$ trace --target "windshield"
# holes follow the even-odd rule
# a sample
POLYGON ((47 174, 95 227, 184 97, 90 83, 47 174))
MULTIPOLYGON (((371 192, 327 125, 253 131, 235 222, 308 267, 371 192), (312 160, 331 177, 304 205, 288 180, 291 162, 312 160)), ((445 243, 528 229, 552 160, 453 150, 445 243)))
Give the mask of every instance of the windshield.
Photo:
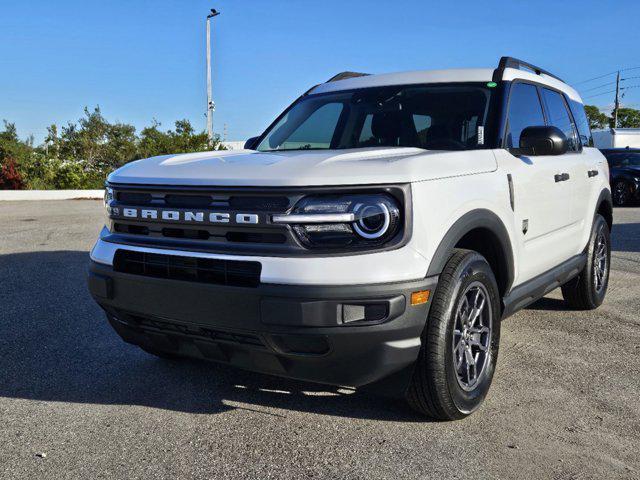
POLYGON ((491 89, 483 84, 437 84, 370 88, 357 90, 305 96, 290 108, 282 118, 268 131, 258 146, 258 151, 274 151, 320 149, 338 149, 376 147, 412 147, 441 150, 461 150, 483 148, 484 140, 484 128, 487 117, 491 89))

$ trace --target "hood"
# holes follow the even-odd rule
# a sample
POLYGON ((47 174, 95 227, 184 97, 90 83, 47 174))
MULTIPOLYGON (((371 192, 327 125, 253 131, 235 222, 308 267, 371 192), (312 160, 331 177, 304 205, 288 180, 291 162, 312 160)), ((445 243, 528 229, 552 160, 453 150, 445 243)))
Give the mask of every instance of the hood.
POLYGON ((494 171, 497 167, 495 158, 491 150, 459 151, 429 151, 417 148, 377 148, 338 150, 306 150, 283 152, 260 152, 248 150, 216 151, 154 157, 129 163, 108 176, 109 183, 156 185, 208 186, 305 186, 404 183, 494 171))

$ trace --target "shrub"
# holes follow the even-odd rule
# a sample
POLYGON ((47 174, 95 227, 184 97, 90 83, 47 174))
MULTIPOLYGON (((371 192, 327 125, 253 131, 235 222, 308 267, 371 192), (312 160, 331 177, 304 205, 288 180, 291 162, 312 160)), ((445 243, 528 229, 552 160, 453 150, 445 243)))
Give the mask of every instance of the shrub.
POLYGON ((0 189, 7 190, 20 190, 25 188, 25 184, 21 175, 17 168, 17 165, 14 159, 9 157, 5 159, 0 167, 0 189))

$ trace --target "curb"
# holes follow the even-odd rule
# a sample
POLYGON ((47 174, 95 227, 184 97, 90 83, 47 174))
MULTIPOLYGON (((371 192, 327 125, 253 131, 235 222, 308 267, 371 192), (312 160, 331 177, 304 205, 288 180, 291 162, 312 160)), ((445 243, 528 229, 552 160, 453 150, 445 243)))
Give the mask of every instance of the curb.
POLYGON ((54 200, 87 199, 103 199, 104 195, 104 190, 0 190, 0 201, 31 201, 54 200))

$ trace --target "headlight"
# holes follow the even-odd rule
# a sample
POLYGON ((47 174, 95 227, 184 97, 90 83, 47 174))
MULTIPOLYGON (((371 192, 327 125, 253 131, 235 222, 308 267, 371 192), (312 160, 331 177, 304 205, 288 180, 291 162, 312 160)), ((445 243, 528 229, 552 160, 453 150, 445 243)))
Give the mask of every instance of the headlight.
POLYGON ((104 200, 104 205, 107 209, 111 202, 114 198, 113 189, 109 187, 105 187, 104 200))
POLYGON ((291 213, 284 215, 273 215, 273 223, 289 224, 303 245, 309 248, 338 248, 343 247, 368 248, 381 246, 395 239, 402 226, 402 214, 398 201, 389 194, 369 194, 365 195, 323 195, 304 197, 295 207, 291 213))

